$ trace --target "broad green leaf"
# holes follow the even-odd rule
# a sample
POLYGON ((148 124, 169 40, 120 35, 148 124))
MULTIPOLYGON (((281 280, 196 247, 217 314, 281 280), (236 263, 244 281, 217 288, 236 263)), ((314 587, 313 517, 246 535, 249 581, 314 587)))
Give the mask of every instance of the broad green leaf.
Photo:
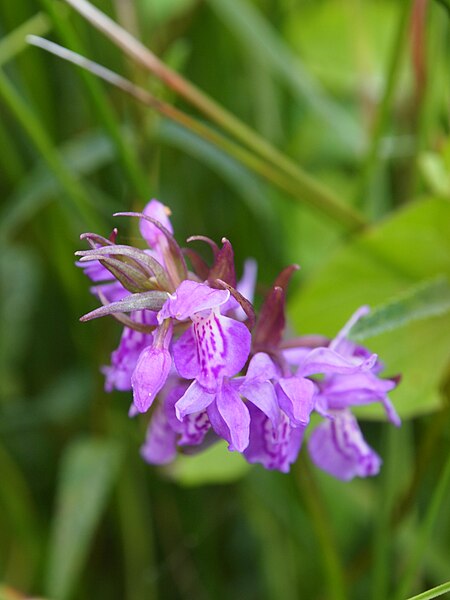
POLYGON ((450 309, 450 286, 446 277, 439 277, 429 281, 421 283, 387 303, 378 307, 366 316, 360 319, 351 330, 350 337, 357 342, 400 327, 414 321, 446 314, 450 309))
MULTIPOLYGON (((359 305, 368 304, 374 307, 388 302, 416 286, 425 285, 431 278, 450 274, 450 203, 439 199, 427 199, 409 205, 370 231, 363 234, 335 254, 320 271, 314 274, 301 292, 290 304, 290 313, 299 330, 309 333, 315 332, 333 337, 359 305)), ((394 331, 389 331, 365 341, 365 345, 378 354, 385 364, 387 375, 402 373, 402 382, 392 394, 393 401, 402 417, 412 416, 438 408, 441 403, 439 386, 447 366, 450 353, 450 314, 432 315, 432 310, 428 318, 414 321, 394 331)), ((381 415, 376 405, 364 408, 364 415, 381 415)))
POLYGON ((79 574, 87 558, 91 541, 107 503, 108 496, 119 472, 121 450, 117 443, 109 440, 82 439, 74 442, 66 449, 62 460, 57 498, 56 512, 52 532, 46 586, 46 593, 49 597, 62 600, 73 596, 79 574))
POLYGON ((167 474, 181 484, 187 486, 194 486, 212 484, 223 484, 232 482, 238 480, 250 469, 250 465, 245 460, 239 453, 228 451, 226 442, 221 442, 215 444, 205 451, 193 456, 180 456, 176 459, 175 463, 167 468, 167 474))

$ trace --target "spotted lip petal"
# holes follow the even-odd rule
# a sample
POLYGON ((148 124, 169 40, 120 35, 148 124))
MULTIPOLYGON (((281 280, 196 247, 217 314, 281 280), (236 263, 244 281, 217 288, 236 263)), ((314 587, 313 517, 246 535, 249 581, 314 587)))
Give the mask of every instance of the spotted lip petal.
POLYGON ((167 464, 173 461, 176 456, 176 440, 177 434, 171 426, 167 418, 163 405, 159 405, 153 413, 147 432, 146 440, 142 447, 140 452, 143 459, 150 464, 161 465, 167 464))
POLYGON ((313 461, 318 467, 341 480, 348 481, 357 476, 364 477, 376 475, 379 471, 381 464, 381 459, 365 441, 354 416, 348 411, 337 411, 332 420, 327 420, 322 423, 312 432, 308 444, 308 450, 313 461))
POLYGON ((216 391, 221 384, 223 377, 232 377, 242 369, 249 355, 251 342, 251 335, 246 326, 242 323, 223 316, 217 310, 204 317, 199 315, 194 315, 194 330, 197 346, 199 372, 196 377, 199 383, 209 391, 216 391))
POLYGON ((287 416, 283 415, 282 419, 276 428, 273 425, 269 419, 255 406, 249 405, 249 410, 251 419, 250 424, 250 431, 249 444, 244 453, 246 460, 251 463, 260 463, 267 469, 274 470, 278 470, 285 473, 289 471, 291 464, 296 460, 299 453, 304 435, 305 427, 291 427, 287 416))

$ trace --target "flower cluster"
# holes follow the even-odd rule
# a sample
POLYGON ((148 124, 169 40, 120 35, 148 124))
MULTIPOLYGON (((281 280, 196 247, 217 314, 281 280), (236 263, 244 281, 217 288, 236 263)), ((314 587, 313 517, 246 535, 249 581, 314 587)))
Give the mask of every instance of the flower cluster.
POLYGON ((178 451, 201 450, 221 438, 227 441, 229 449, 243 454, 248 462, 287 472, 298 455, 312 411, 324 418, 309 436, 308 449, 314 464, 343 481, 377 474, 381 459, 365 441, 351 407, 381 401, 390 422, 399 425, 400 421, 386 394, 397 385, 397 380, 379 378, 382 367, 376 356, 348 339, 349 329, 369 309, 362 307, 332 341, 318 335, 288 340, 284 339, 286 287, 297 266, 285 268, 271 286, 257 316, 252 303, 256 279, 256 265, 253 260, 246 261, 242 278, 236 282, 233 251, 230 241, 222 239, 222 248, 206 237, 196 236, 187 240, 207 242, 214 257, 210 266, 193 248, 181 248, 174 239, 169 210, 156 200, 151 200, 142 213, 118 213, 139 218, 140 232, 149 248, 141 249, 116 243, 117 229, 108 239, 90 232, 82 235, 92 248, 77 253, 85 273, 94 283, 92 291, 102 303, 101 307, 84 316, 82 321, 110 314, 124 325, 119 347, 111 354, 111 364, 103 368, 106 390, 134 391, 130 417, 151 410, 146 440, 141 451, 143 458, 151 464, 167 464, 175 458, 178 451))

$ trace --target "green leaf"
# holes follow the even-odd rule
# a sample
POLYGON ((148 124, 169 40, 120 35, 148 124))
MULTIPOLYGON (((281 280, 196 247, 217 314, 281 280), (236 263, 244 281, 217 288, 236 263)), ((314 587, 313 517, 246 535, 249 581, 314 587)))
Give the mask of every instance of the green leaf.
POLYGON ((117 443, 109 440, 82 439, 74 442, 66 450, 62 460, 55 518, 52 533, 46 585, 46 593, 49 597, 63 600, 72 596, 80 573, 88 554, 90 543, 107 502, 109 493, 119 472, 121 450, 117 443))
POLYGON ((350 332, 350 338, 356 341, 360 341, 400 327, 414 321, 446 314, 450 309, 450 286, 446 277, 439 277, 427 282, 421 283, 387 303, 380 306, 357 322, 350 332))
MULTIPOLYGON (((357 307, 364 304, 383 305, 410 290, 423 288, 410 308, 417 315, 426 308, 421 303, 432 290, 424 291, 432 278, 450 275, 450 203, 440 199, 427 199, 409 205, 373 229, 361 235, 340 250, 312 277, 301 292, 290 304, 290 313, 297 327, 307 333, 321 333, 333 337, 357 307)), ((365 343, 372 351, 377 352, 386 366, 386 374, 402 373, 402 382, 392 394, 393 402, 402 417, 412 416, 438 409, 441 404, 439 386, 446 371, 450 352, 450 315, 434 311, 440 302, 434 297, 435 306, 430 308, 429 318, 400 323, 403 327, 370 338, 365 343)), ((378 416, 382 414, 378 406, 372 405, 359 410, 366 416, 378 416)), ((434 292, 439 291, 439 284, 436 278, 434 292)), ((447 301, 442 297, 442 312, 447 301)))
POLYGON ((196 486, 210 484, 221 484, 230 483, 239 479, 250 469, 250 465, 245 460, 239 453, 229 451, 225 442, 220 442, 215 444, 205 451, 193 456, 179 456, 176 460, 174 464, 167 468, 167 472, 171 478, 175 479, 179 484, 187 486, 196 486))

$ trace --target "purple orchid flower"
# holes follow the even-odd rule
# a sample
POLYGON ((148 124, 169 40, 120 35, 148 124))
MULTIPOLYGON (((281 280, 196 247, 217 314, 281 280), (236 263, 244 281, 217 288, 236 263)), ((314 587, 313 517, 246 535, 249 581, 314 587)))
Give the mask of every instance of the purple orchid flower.
POLYGON ((147 432, 146 440, 141 449, 141 454, 144 459, 151 464, 168 464, 176 457, 178 447, 199 447, 204 441, 205 437, 212 428, 206 411, 188 415, 181 422, 177 418, 175 412, 175 404, 186 390, 187 384, 177 383, 155 409, 150 420, 147 432))
POLYGON ((229 292, 225 290, 215 290, 206 285, 190 281, 184 281, 161 309, 158 319, 171 318, 182 321, 190 318, 192 324, 173 346, 173 352, 176 369, 181 377, 194 380, 175 406, 177 416, 181 421, 189 414, 201 412, 208 408, 208 413, 214 428, 222 433, 226 430, 230 433, 225 436, 236 450, 242 451, 248 443, 249 418, 248 411, 236 390, 230 385, 228 380, 239 372, 245 364, 249 356, 251 340, 250 332, 244 324, 221 314, 219 308, 229 300, 229 292))
POLYGON ((379 471, 381 464, 381 459, 366 443, 356 420, 350 411, 343 410, 335 413, 328 419, 315 428, 310 437, 308 444, 309 453, 315 465, 337 478, 345 481, 349 481, 356 476, 363 477, 376 475, 379 471))
POLYGON ((164 385, 169 375, 172 364, 172 357, 168 349, 172 338, 173 327, 171 321, 166 321, 154 332, 152 345, 144 348, 140 354, 131 378, 131 382, 133 390, 133 404, 136 410, 141 413, 147 412, 153 403, 157 395, 164 385))
POLYGON ((376 402, 381 402, 385 408, 388 418, 394 425, 399 426, 401 422, 387 394, 397 386, 397 379, 382 379, 377 375, 383 368, 376 355, 371 354, 366 348, 357 345, 347 337, 351 329, 360 317, 368 313, 368 307, 360 307, 328 347, 328 351, 337 354, 342 360, 355 365, 355 370, 351 368, 328 372, 322 381, 318 382, 318 392, 316 402, 316 410, 327 419, 315 429, 311 436, 308 446, 309 452, 314 463, 336 477, 347 481, 355 476, 364 477, 378 473, 381 462, 378 456, 365 442, 356 420, 350 411, 349 407, 376 402))
MULTIPOLYGON (((105 390, 110 392, 114 389, 121 391, 129 391, 132 389, 131 378, 138 362, 139 357, 142 351, 153 344, 153 334, 135 330, 128 327, 124 327, 118 348, 111 355, 111 365, 101 368, 102 372, 105 376, 105 390)), ((136 311, 132 316, 133 321, 146 325, 155 325, 156 319, 156 315, 150 311, 136 311)))
POLYGON ((311 434, 308 445, 313 462, 332 475, 344 480, 377 474, 382 460, 367 444, 351 411, 352 406, 381 402, 391 423, 399 426, 400 420, 387 395, 398 383, 398 379, 383 379, 379 376, 384 367, 377 356, 349 339, 349 332, 356 321, 369 310, 365 307, 360 308, 332 341, 317 335, 285 340, 285 308, 287 285, 297 266, 288 266, 276 278, 263 303, 258 318, 252 305, 256 279, 256 262, 247 260, 241 280, 237 284, 232 244, 223 237, 221 247, 207 237, 195 236, 187 240, 207 242, 214 256, 211 266, 192 248, 181 249, 174 237, 168 209, 156 200, 151 200, 141 213, 120 213, 116 216, 138 217, 141 235, 150 248, 144 250, 116 243, 116 229, 109 239, 91 233, 83 235, 92 249, 76 253, 87 275, 95 284, 91 290, 104 305, 83 316, 82 321, 111 314, 125 325, 118 348, 112 353, 110 366, 103 367, 106 390, 133 390, 133 401, 129 414, 133 416, 151 410, 146 440, 141 450, 142 457, 151 464, 167 464, 175 458, 179 450, 186 452, 198 451, 221 438, 228 442, 230 450, 241 452, 249 463, 261 463, 266 468, 288 472, 298 455, 313 409, 325 418, 311 434))
POLYGON ((249 445, 244 451, 244 455, 247 461, 251 463, 261 463, 266 469, 273 470, 278 470, 285 473, 289 472, 291 464, 296 461, 299 452, 301 447, 306 426, 292 427, 289 419, 284 413, 280 412, 280 420, 277 427, 274 427, 273 422, 260 410, 253 405, 249 405, 250 417, 251 416, 249 445))

